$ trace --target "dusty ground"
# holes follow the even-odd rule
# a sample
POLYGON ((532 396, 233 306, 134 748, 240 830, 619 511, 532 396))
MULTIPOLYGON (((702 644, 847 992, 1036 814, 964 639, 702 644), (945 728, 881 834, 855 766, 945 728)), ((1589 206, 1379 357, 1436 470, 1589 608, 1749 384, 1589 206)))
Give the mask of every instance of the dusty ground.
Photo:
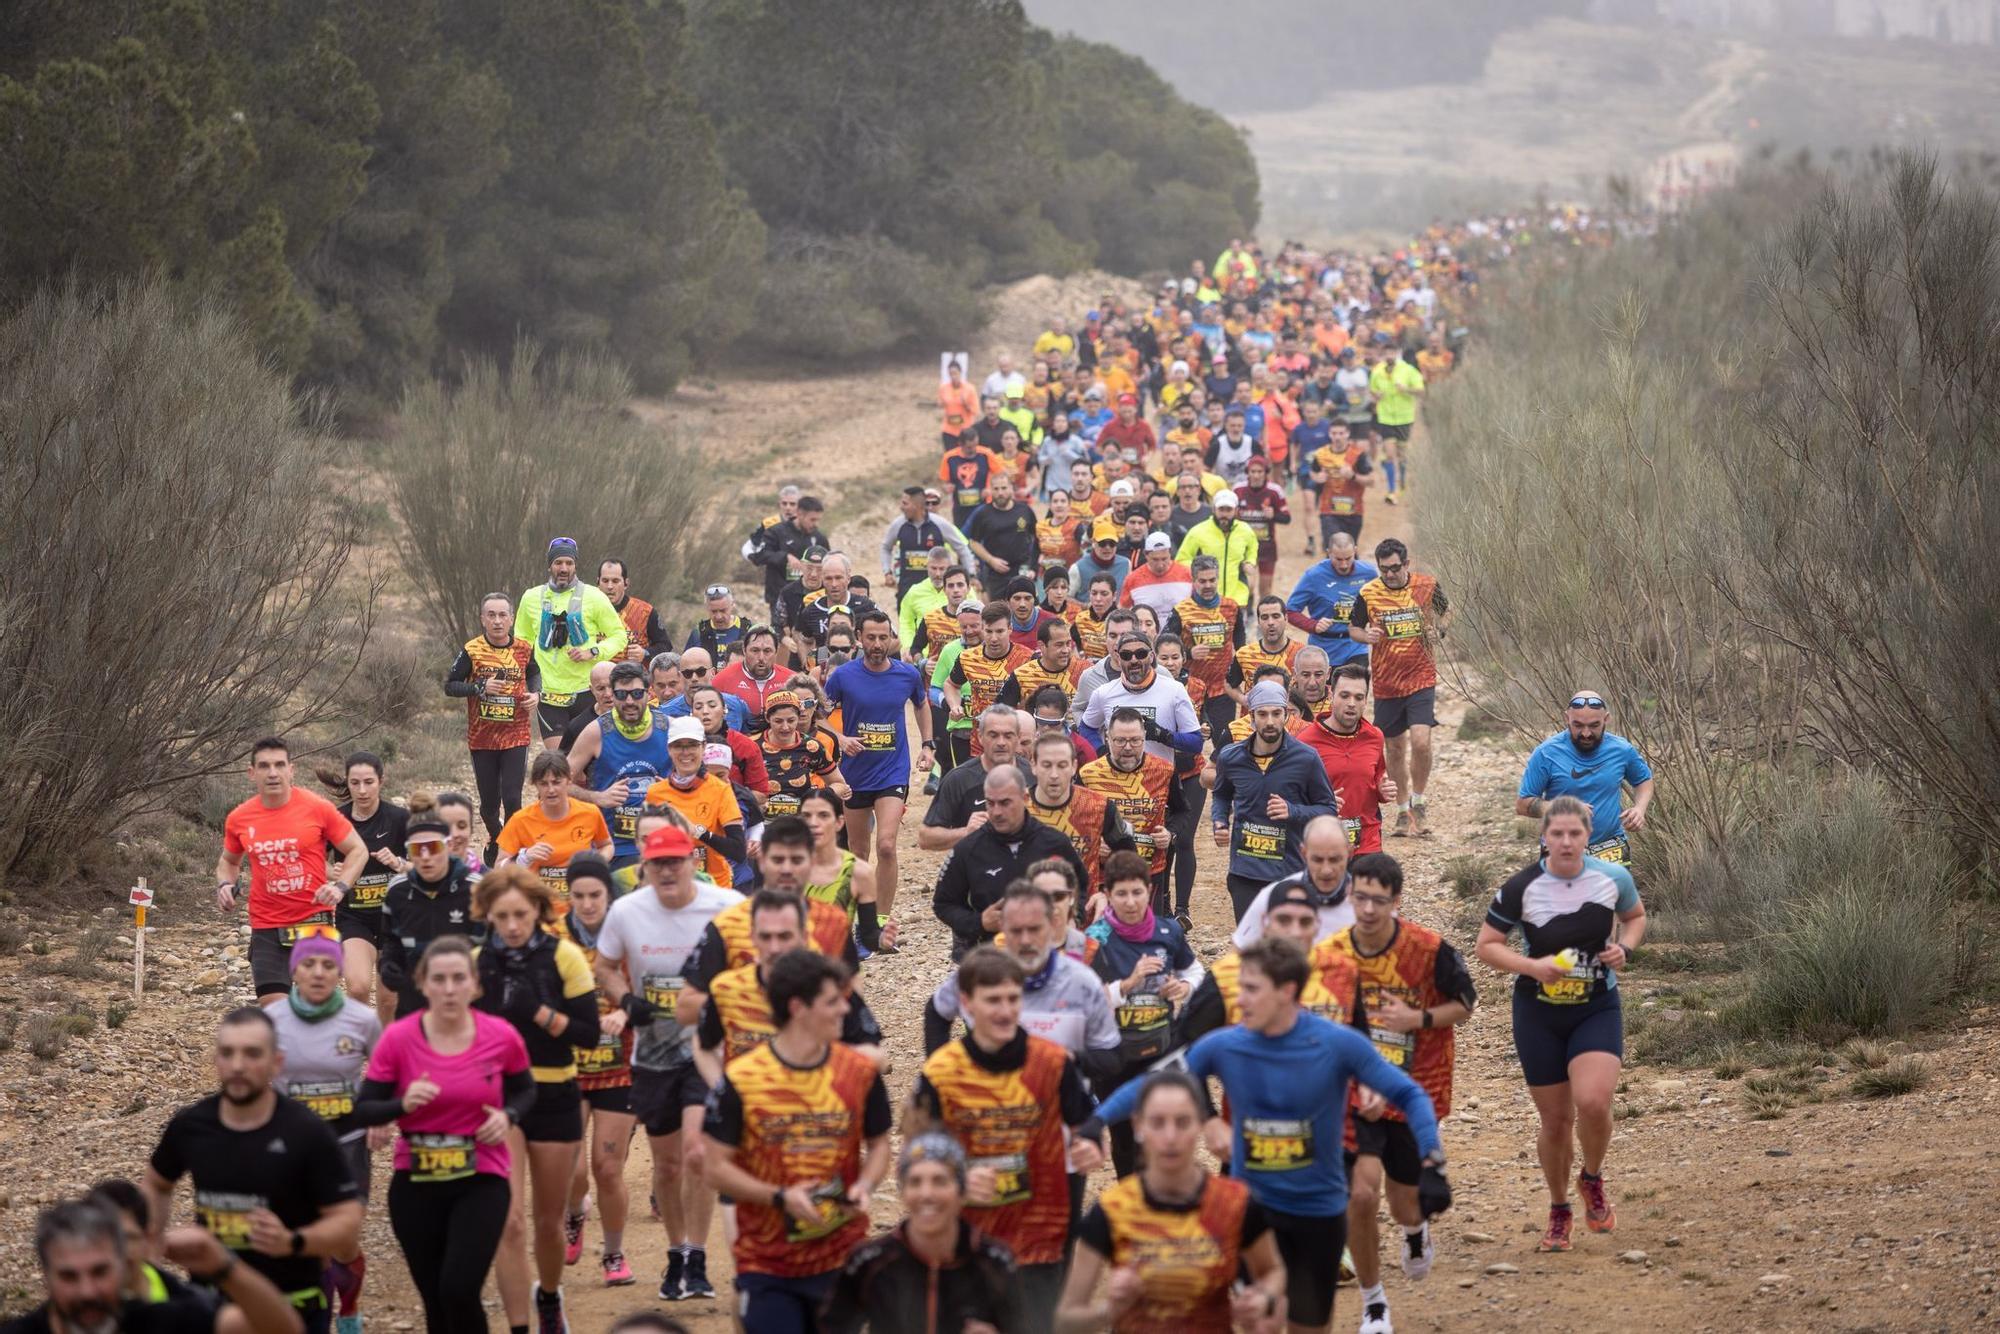
MULTIPOLYGON (((1962 1032, 1942 1036, 1929 1089, 1885 1104, 1834 1097, 1766 1123, 1748 1119, 1734 1082, 1701 1070, 1631 1068, 1608 1174, 1622 1223, 1616 1237, 1582 1236, 1574 1254, 1546 1258, 1531 1251, 1545 1208, 1534 1157, 1532 1108, 1517 1077, 1500 983, 1483 977, 1485 1003, 1460 1046, 1458 1113, 1445 1126, 1459 1204, 1440 1224, 1438 1270, 1415 1290, 1390 1265, 1389 1292, 1401 1328, 1732 1330, 1964 1329, 1995 1322, 2000 1226, 2000 1014, 1975 1012, 1962 1032)), ((136 1174, 169 1110, 205 1090, 209 1024, 247 983, 239 936, 216 921, 195 884, 162 886, 161 927, 150 939, 159 990, 117 1028, 74 1036, 52 1060, 31 1056, 24 1024, 0 1065, 0 1224, 9 1239, 0 1268, 8 1310, 34 1300, 28 1236, 35 1208, 104 1174, 136 1174)), ((783 461, 760 465, 759 491, 783 477, 813 477, 830 500, 837 536, 871 545, 891 508, 887 481, 924 476, 935 455, 930 364, 812 380, 732 380, 656 407, 709 437, 718 457, 759 457, 774 437, 791 442, 783 461)), ((1410 869, 1409 912, 1470 946, 1464 905, 1441 880, 1445 859, 1466 852, 1526 858, 1510 809, 1521 752, 1514 744, 1458 740, 1462 701, 1448 704, 1431 795, 1436 838, 1389 842, 1410 869)), ((937 859, 911 843, 904 850, 903 953, 866 964, 862 986, 890 1036, 899 1099, 921 1060, 920 1007, 945 966, 946 932, 923 910, 937 859)), ((72 962, 83 927, 22 920, 14 957, 0 961, 0 1006, 40 1016, 129 1000, 130 977, 115 915, 97 932, 109 955, 92 969, 72 962)), ((607 1292, 595 1279, 596 1230, 569 1287, 573 1327, 581 1334, 632 1308, 650 1306, 665 1250, 659 1226, 646 1219, 647 1150, 635 1148, 627 1178, 638 1206, 626 1247, 642 1286, 607 1292)), ((377 1329, 408 1331, 422 1322, 381 1215, 367 1225, 373 1266, 366 1308, 377 1329)), ((1205 875, 1196 893, 1196 948, 1211 957, 1225 946, 1229 906, 1218 875, 1205 875)), ((728 1329, 723 1301, 674 1309, 696 1331, 728 1329)), ((1096 294, 1091 282, 1020 293, 1076 310, 1096 294)), ((1367 536, 1407 535, 1411 509, 1375 506, 1367 536)), ((1018 346, 1030 315, 1020 299, 1002 306, 1002 332, 1018 346)), ((1302 569, 1297 530, 1287 539, 1281 585, 1302 569)), ((1641 968, 1628 978, 1635 1006, 1659 983, 1641 968)), ((711 1267, 726 1295, 728 1263, 717 1228, 711 1267)), ((1334 1328, 1358 1318, 1347 1289, 1334 1328)), ((878 1222, 897 1215, 892 1192, 876 1208, 878 1222)))

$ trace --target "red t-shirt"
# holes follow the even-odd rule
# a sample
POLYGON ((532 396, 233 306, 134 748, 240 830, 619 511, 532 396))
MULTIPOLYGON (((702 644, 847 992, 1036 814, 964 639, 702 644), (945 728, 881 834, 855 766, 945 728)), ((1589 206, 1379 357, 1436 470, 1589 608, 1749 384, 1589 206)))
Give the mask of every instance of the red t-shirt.
POLYGON ((1344 736, 1326 726, 1322 720, 1300 726, 1294 734, 1318 753, 1338 800, 1339 815, 1348 835, 1351 852, 1381 852, 1380 785, 1386 773, 1383 736, 1377 727, 1363 719, 1354 734, 1344 736))
POLYGON ((253 930, 292 926, 323 910, 313 900, 317 891, 327 880, 326 847, 338 844, 354 832, 351 824, 329 800, 295 788, 285 805, 270 807, 254 796, 232 810, 224 822, 225 851, 244 858, 250 871, 249 916, 253 930))

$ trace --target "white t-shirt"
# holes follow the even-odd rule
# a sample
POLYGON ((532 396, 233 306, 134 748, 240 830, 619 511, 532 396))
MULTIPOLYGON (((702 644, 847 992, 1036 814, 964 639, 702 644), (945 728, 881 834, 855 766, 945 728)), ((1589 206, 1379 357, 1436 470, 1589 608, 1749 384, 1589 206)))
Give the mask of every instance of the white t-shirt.
POLYGON ((693 901, 678 910, 664 907, 652 886, 644 883, 611 905, 595 945, 600 958, 624 965, 631 987, 664 1011, 663 1015, 637 1034, 633 1056, 634 1067, 654 1071, 675 1069, 691 1057, 692 1030, 682 1028, 672 1017, 673 1004, 684 983, 683 975, 712 919, 744 897, 736 891, 698 881, 693 901))
MULTIPOLYGON (((1185 687, 1163 672, 1155 670, 1151 683, 1143 690, 1135 692, 1121 676, 1115 677, 1092 692, 1082 715, 1082 722, 1102 734, 1115 710, 1125 707, 1134 708, 1168 732, 1197 732, 1201 726, 1185 687)), ((1171 762, 1177 758, 1177 751, 1149 739, 1146 743, 1147 751, 1171 762)))
MULTIPOLYGON (((1267 884, 1252 900, 1232 935, 1232 944, 1241 949, 1256 941, 1264 932, 1264 922, 1272 886, 1267 884)), ((1316 909, 1318 920, 1316 944, 1353 925, 1355 917, 1349 898, 1344 893, 1337 903, 1316 909)))

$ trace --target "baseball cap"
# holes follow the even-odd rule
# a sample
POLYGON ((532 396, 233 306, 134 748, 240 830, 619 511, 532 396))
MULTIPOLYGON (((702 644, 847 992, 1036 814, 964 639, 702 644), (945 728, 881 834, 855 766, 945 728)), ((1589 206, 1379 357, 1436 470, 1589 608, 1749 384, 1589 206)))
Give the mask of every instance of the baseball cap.
POLYGON ((684 716, 671 719, 668 726, 668 741, 669 745, 685 741, 706 742, 706 734, 699 720, 684 716))
POLYGON ((641 856, 643 860, 683 858, 690 856, 693 850, 693 842, 688 833, 676 826, 668 824, 650 831, 645 837, 641 846, 641 856))
POLYGON ((1121 479, 1114 482, 1109 489, 1108 494, 1113 497, 1124 496, 1131 496, 1135 494, 1135 487, 1132 481, 1128 479, 1121 479))
POLYGON ((1092 385, 1085 391, 1085 398, 1103 400, 1106 396, 1106 391, 1102 385, 1092 385))
POLYGON ((1097 310, 1093 309, 1087 311, 1084 318, 1086 322, 1099 322, 1102 318, 1102 313, 1097 310))
POLYGON ((1126 392, 1120 394, 1116 400, 1119 405, 1135 405, 1139 402, 1137 396, 1132 393, 1126 392))
POLYGON ((928 486, 924 488, 923 494, 926 501, 942 501, 942 492, 937 488, 928 486))
POLYGON ((1230 489, 1226 489, 1213 496, 1212 506, 1216 509, 1240 507, 1240 500, 1236 492, 1230 489))
POLYGON ((806 548, 802 554, 802 560, 809 562, 822 562, 828 554, 828 549, 824 546, 815 544, 806 548))
POLYGON ((1144 551, 1149 552, 1160 550, 1171 551, 1172 545, 1170 538, 1164 533, 1155 532, 1148 535, 1143 544, 1144 551))
POLYGON ((724 744, 711 742, 705 745, 703 759, 705 766, 728 766, 732 763, 733 757, 729 747, 724 744))

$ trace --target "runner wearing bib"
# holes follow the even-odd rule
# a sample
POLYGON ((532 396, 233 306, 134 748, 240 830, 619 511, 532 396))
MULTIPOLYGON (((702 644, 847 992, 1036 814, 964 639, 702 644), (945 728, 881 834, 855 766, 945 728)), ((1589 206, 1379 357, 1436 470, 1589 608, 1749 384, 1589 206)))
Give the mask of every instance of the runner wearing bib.
POLYGON ((514 619, 514 636, 534 644, 542 688, 535 716, 546 747, 554 747, 572 722, 591 715, 595 706, 589 690, 589 671, 593 664, 618 660, 628 643, 628 631, 622 618, 601 589, 581 583, 577 576, 577 543, 561 536, 551 541, 547 550, 549 581, 523 593, 514 619))
POLYGON ((364 1004, 372 1003, 385 1024, 393 1018, 394 1000, 386 988, 376 989, 376 965, 381 943, 382 904, 389 881, 402 870, 407 815, 403 808, 383 800, 383 763, 379 756, 365 751, 352 754, 345 761, 344 778, 348 800, 337 807, 363 840, 369 854, 362 873, 334 913, 345 964, 346 991, 364 1004))
POLYGON ((507 595, 493 592, 482 601, 479 616, 483 633, 464 644, 445 677, 444 690, 447 695, 466 699, 467 742, 486 835, 486 861, 496 860, 498 832, 520 807, 542 680, 533 642, 514 634, 514 609, 507 595))
POLYGON ((636 823, 652 786, 673 771, 666 728, 653 709, 643 667, 623 661, 610 672, 611 710, 586 727, 568 754, 574 778, 568 794, 600 808, 612 838, 614 868, 637 862, 636 823))
POLYGON ((609 830, 600 808, 571 797, 573 775, 568 757, 556 750, 543 750, 532 762, 530 778, 538 793, 538 801, 516 813, 502 830, 498 845, 503 857, 535 873, 547 888, 553 907, 551 931, 559 937, 566 931, 568 862, 575 853, 587 850, 609 857, 614 849, 609 830))
MULTIPOLYGON (((599 1033, 596 1044, 575 1047, 578 1088, 584 1103, 588 1145, 578 1156, 564 1222, 566 1267, 581 1261, 584 1227, 593 1182, 602 1234, 600 1268, 606 1286, 626 1286, 636 1281, 622 1250, 629 1203, 623 1177, 633 1131, 631 1056, 634 1036, 625 1016, 600 989, 598 997, 599 1033)), ((593 968, 598 960, 597 944, 615 894, 610 864, 591 852, 572 858, 569 880, 571 936, 593 968)))
POLYGON ((1538 1150, 1551 1201, 1549 1224, 1538 1250, 1567 1251, 1573 1242, 1568 1170, 1580 1144, 1582 1162, 1575 1184, 1585 1203, 1585 1223, 1594 1232, 1611 1232, 1616 1214, 1605 1193, 1602 1171, 1613 1129, 1612 1102, 1622 1068, 1623 1034, 1617 975, 1644 937, 1647 918, 1628 869, 1586 856, 1593 812, 1580 798, 1564 796, 1549 802, 1540 823, 1545 857, 1511 876, 1495 893, 1474 952, 1491 967, 1518 974, 1512 998, 1515 1048, 1540 1119, 1538 1150), (1524 951, 1516 954, 1506 943, 1516 929, 1523 934, 1524 951))
POLYGON ((1516 809, 1517 814, 1538 819, 1547 800, 1564 795, 1578 796, 1593 808, 1589 856, 1626 866, 1631 862, 1628 831, 1643 829, 1654 794, 1654 779, 1651 769, 1631 741, 1605 730, 1609 709, 1600 693, 1581 689, 1569 700, 1565 730, 1546 738, 1532 753, 1524 769, 1516 809), (1622 810, 1622 788, 1629 784, 1633 790, 1633 805, 1622 810))
POLYGON ((1337 669, 1332 682, 1331 707, 1327 715, 1301 724, 1294 735, 1318 754, 1337 799, 1340 823, 1346 832, 1351 851, 1358 853, 1381 851, 1381 803, 1395 803, 1398 790, 1386 771, 1385 744, 1380 731, 1362 717, 1368 694, 1368 671, 1356 663, 1337 669))
POLYGON ((1371 676, 1376 697, 1375 722, 1386 738, 1388 772, 1406 798, 1392 834, 1427 836, 1424 796, 1432 764, 1431 733, 1435 725, 1436 645, 1444 640, 1450 621, 1448 601, 1432 575, 1414 573, 1407 548, 1397 539, 1384 539, 1374 551, 1379 576, 1358 590, 1349 617, 1351 639, 1369 646, 1371 676))

